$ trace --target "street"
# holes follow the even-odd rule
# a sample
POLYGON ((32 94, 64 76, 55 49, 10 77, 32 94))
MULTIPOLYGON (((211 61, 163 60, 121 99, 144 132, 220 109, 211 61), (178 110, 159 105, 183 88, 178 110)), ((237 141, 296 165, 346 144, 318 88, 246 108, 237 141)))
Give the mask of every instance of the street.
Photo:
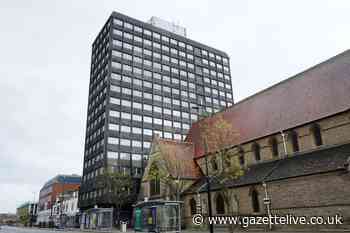
MULTIPOLYGON (((120 233, 121 232, 116 230, 112 231, 83 231, 75 230, 77 231, 65 230, 56 230, 46 229, 28 228, 16 227, 2 226, 0 233, 40 233, 67 232, 72 233, 93 232, 97 233, 104 232, 120 233)), ((297 232, 310 233, 317 233, 321 231, 273 231, 271 232, 276 233, 285 233, 289 232, 289 233, 293 232, 293 233, 297 232)), ((334 230, 336 231, 322 231, 323 232, 331 233, 350 232, 350 231, 334 230)), ((181 232, 184 233, 199 233, 202 231, 197 231, 185 230, 181 232)), ((237 233, 245 233, 249 231, 239 231, 241 232, 234 231, 237 233)), ((128 233, 134 232, 135 231, 129 229, 127 232, 128 233)), ((225 232, 215 231, 215 233, 223 233, 225 232)), ((254 232, 264 232, 262 231, 251 231, 254 232)), ((209 231, 205 231, 203 232, 207 232, 209 231)))
MULTIPOLYGON (((12 227, 6 226, 2 226, 0 232, 1 233, 34 233, 38 232, 43 233, 49 233, 62 231, 60 230, 42 229, 32 228, 12 227)), ((81 233, 81 231, 68 231, 71 233, 76 233, 80 232, 81 233)))

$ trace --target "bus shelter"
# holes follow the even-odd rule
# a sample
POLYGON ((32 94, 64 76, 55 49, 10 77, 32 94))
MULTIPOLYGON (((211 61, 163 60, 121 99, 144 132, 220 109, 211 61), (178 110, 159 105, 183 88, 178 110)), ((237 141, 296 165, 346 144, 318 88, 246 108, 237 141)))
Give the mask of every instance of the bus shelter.
POLYGON ((177 233, 181 232, 181 202, 177 201, 165 201, 159 200, 157 201, 147 201, 138 203, 134 207, 134 231, 139 232, 172 233, 177 233))

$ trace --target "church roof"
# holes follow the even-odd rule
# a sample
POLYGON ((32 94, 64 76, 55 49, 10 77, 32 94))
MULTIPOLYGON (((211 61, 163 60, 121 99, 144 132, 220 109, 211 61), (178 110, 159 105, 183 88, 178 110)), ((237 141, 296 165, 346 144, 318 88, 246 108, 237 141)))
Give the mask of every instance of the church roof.
MULTIPOLYGON (((350 156, 350 143, 332 146, 325 146, 318 149, 302 153, 298 153, 293 156, 279 160, 260 163, 251 166, 246 170, 244 175, 237 179, 229 181, 225 184, 229 187, 236 187, 248 185, 261 184, 263 181, 268 182, 285 179, 296 177, 305 176, 336 171, 341 170, 345 170, 345 164, 347 163, 350 156)), ((204 179, 200 179, 184 193, 202 192, 206 191, 206 184, 204 179)), ((212 190, 220 189, 220 186, 212 178, 211 185, 212 190)))
POLYGON ((195 150, 194 157, 198 158, 204 155, 203 143, 201 143, 200 130, 201 124, 206 124, 207 121, 214 121, 220 117, 232 125, 233 130, 237 133, 237 137, 230 138, 227 142, 227 146, 232 146, 244 143, 266 136, 277 133, 282 130, 289 129, 324 118, 350 109, 350 49, 322 63, 277 84, 245 99, 235 104, 224 111, 215 114, 211 117, 200 120, 193 124, 185 141, 194 143, 195 150))
MULTIPOLYGON (((166 160, 167 171, 174 177, 176 177, 179 175, 184 179, 197 179, 201 174, 199 167, 193 159, 194 149, 193 144, 191 143, 174 140, 163 139, 156 137, 153 141, 152 145, 151 157, 153 152, 157 150, 161 151, 160 155, 162 159, 166 160)), ((150 157, 150 162, 152 162, 152 158, 150 157)))

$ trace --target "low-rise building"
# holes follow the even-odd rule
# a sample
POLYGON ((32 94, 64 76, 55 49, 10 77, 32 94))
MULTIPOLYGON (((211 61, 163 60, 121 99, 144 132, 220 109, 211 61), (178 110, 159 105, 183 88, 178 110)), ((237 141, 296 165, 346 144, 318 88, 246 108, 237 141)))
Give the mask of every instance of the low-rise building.
POLYGON ((37 203, 29 202, 25 202, 17 208, 16 213, 17 219, 19 224, 26 226, 32 226, 35 224, 37 217, 37 203))
POLYGON ((69 191, 62 194, 58 197, 57 198, 52 208, 52 218, 55 226, 60 227, 68 227, 70 228, 79 227, 79 210, 77 205, 78 201, 78 191, 69 191))
POLYGON ((63 193, 71 192, 75 192, 79 190, 81 179, 80 175, 58 175, 53 178, 46 183, 45 184, 40 191, 39 197, 38 212, 37 224, 41 226, 45 226, 54 225, 54 220, 53 216, 54 214, 53 207, 59 197, 63 193))

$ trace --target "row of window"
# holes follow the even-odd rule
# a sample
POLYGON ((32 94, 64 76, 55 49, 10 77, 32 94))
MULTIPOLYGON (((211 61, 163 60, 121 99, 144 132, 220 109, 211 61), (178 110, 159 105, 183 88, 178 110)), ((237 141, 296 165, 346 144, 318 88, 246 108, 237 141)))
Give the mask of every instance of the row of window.
MULTIPOLYGON (((170 132, 163 132, 158 130, 154 130, 146 128, 132 127, 124 125, 121 125, 113 123, 109 123, 109 130, 118 131, 118 132, 127 133, 131 133, 140 135, 153 136, 154 134, 158 134, 162 137, 170 139, 174 138, 175 139, 181 140, 182 137, 181 134, 174 134, 174 135, 170 132)), ((164 126, 167 127, 172 128, 176 128, 181 129, 181 123, 179 122, 174 122, 157 118, 153 119, 155 125, 163 125, 162 122, 164 122, 164 126)), ((189 129, 189 125, 187 124, 182 123, 182 128, 185 132, 189 129)), ((152 124, 151 121, 150 124, 152 124)))
MULTIPOLYGON (((149 78, 152 79, 152 72, 150 71, 144 70, 124 64, 122 64, 118 62, 112 62, 112 67, 116 69, 121 70, 124 72, 134 73, 132 74, 136 75, 141 76, 145 78, 149 78)), ((189 82, 175 78, 172 78, 170 83, 178 85, 179 84, 186 87, 193 88, 193 89, 198 88, 203 89, 203 87, 199 86, 198 87, 195 83, 189 82)), ((131 84, 132 80, 135 80, 134 83, 135 85, 139 85, 141 84, 141 80, 129 77, 130 76, 123 76, 123 81, 131 84)), ((214 88, 214 84, 212 88, 208 87, 204 87, 204 89, 207 93, 215 95, 217 95, 221 92, 219 90, 214 88)), ((231 92, 231 85, 226 83, 225 85, 223 82, 217 82, 218 86, 222 88, 225 88, 229 95, 231 92)), ((122 76, 113 72, 112 73, 111 78, 120 81, 122 76)), ((143 86, 145 87, 152 88, 152 83, 152 82, 143 81, 143 86)), ((156 73, 153 73, 153 77, 153 79, 158 79, 159 81, 160 76, 156 73)), ((158 84, 154 84, 153 88, 158 88, 160 91, 162 86, 158 84)), ((210 79, 205 79, 205 82, 210 83, 208 82, 214 83, 216 82, 211 82, 210 79)), ((225 92, 223 91, 222 90, 220 96, 225 96, 225 92)), ((164 77, 168 76, 163 76, 163 81, 168 79, 164 77)))
MULTIPOLYGON (((136 32, 141 34, 154 40, 157 40, 163 43, 170 44, 174 46, 179 47, 190 52, 191 52, 199 48, 194 48, 193 46, 182 41, 179 41, 173 38, 171 38, 165 35, 162 35, 156 32, 152 32, 152 31, 147 29, 143 29, 140 27, 136 25, 132 25, 131 23, 127 22, 123 22, 122 20, 114 18, 113 20, 113 24, 118 26, 123 27, 128 30, 136 32)), ((199 50, 201 51, 202 56, 207 56, 212 59, 215 59, 219 61, 223 61, 223 63, 228 64, 228 59, 218 54, 215 54, 204 49, 199 50)), ((116 30, 118 29, 112 29, 114 30, 112 31, 116 30)))
MULTIPOLYGON (((321 130, 320 126, 318 124, 315 124, 311 125, 310 130, 314 143, 315 146, 321 146, 323 143, 322 137, 321 130)), ((295 131, 289 131, 287 137, 285 140, 289 140, 291 144, 292 152, 294 153, 299 151, 300 150, 299 143, 299 137, 297 132, 295 131)), ((269 139, 269 145, 271 149, 271 152, 273 157, 277 157, 280 155, 278 143, 277 138, 273 137, 269 139)), ((255 161, 261 161, 261 148, 259 144, 255 142, 255 143, 252 144, 252 151, 254 155, 255 161)), ((240 146, 239 151, 239 162, 241 166, 245 166, 244 150, 240 146)), ((214 157, 211 161, 211 166, 213 170, 217 170, 218 166, 215 158, 214 157)))
MULTIPOLYGON (((114 46, 122 48, 131 54, 125 53, 121 53, 123 52, 113 49, 111 54, 116 57, 142 64, 143 63, 147 66, 153 67, 160 70, 162 68, 160 63, 154 62, 153 66, 150 59, 149 62, 142 62, 141 56, 145 56, 152 57, 159 60, 163 63, 165 62, 174 65, 189 69, 194 70, 195 68, 194 64, 174 57, 170 57, 167 55, 158 53, 154 51, 146 49, 142 49, 141 47, 135 46, 131 44, 117 40, 113 40, 112 42, 114 46), (138 56, 131 56, 132 53, 140 55, 138 56)), ((201 67, 197 66, 196 69, 201 69, 204 74, 221 77, 224 77, 223 70, 225 73, 229 73, 229 67, 214 63, 209 61, 205 59, 203 60, 198 58, 199 60, 196 59, 196 64, 200 64, 208 67, 201 67)), ((180 57, 184 59, 186 58, 193 61, 194 59, 193 55, 179 53, 180 57)), ((165 67, 164 72, 169 70, 165 67)), ((171 55, 172 51, 170 50, 171 55)))
MULTIPOLYGON (((163 109, 159 107, 146 104, 141 105, 143 104, 137 102, 133 102, 132 105, 133 108, 151 112, 153 108, 153 113, 158 113, 162 114, 162 109, 164 115, 167 115, 184 119, 195 121, 199 118, 196 114, 190 114, 186 112, 174 110, 166 109, 168 108, 163 108, 163 109)), ((162 125, 162 119, 160 119, 153 117, 143 116, 142 120, 142 115, 136 114, 131 115, 131 113, 125 112, 120 112, 115 110, 111 110, 110 112, 110 116, 119 118, 127 120, 131 120, 136 121, 148 123, 152 124, 152 119, 154 124, 158 124, 162 125)), ((117 104, 126 107, 130 107, 131 109, 131 101, 123 100, 111 97, 111 103, 113 104, 117 104)), ((188 129, 189 125, 183 123, 183 128, 188 129)), ((164 125, 168 126, 172 125, 168 125, 168 121, 164 119, 164 125)), ((174 122, 175 123, 173 126, 179 126, 174 122)))
MULTIPOLYGON (((172 77, 171 80, 169 76, 162 76, 157 73, 153 73, 153 79, 156 80, 163 81, 163 85, 162 85, 148 81, 142 80, 125 75, 115 73, 111 73, 111 79, 114 80, 135 86, 144 87, 161 92, 176 95, 182 95, 185 97, 189 97, 195 99, 197 98, 197 94, 193 92, 198 88, 200 89, 204 87, 199 86, 192 82, 189 82, 172 77), (181 89, 170 87, 170 83, 174 85, 180 85, 181 89), (183 88, 190 89, 189 93, 187 90, 183 90, 183 88)), ((232 98, 231 90, 228 92, 222 91, 217 89, 213 86, 212 88, 205 86, 203 90, 209 95, 213 94, 213 95, 222 97, 231 100, 232 98)), ((229 84, 225 84, 222 82, 217 82, 208 78, 204 78, 205 83, 219 84, 219 87, 226 87, 226 89, 231 86, 229 84)), ((120 91, 120 87, 111 87, 116 91, 120 91)), ((147 77, 148 73, 144 76, 147 77)))
MULTIPOLYGON (((175 77, 170 78, 170 77, 166 75, 162 75, 159 73, 150 71, 146 69, 142 69, 134 66, 134 73, 139 75, 143 75, 146 77, 152 78, 161 81, 163 76, 163 82, 175 84, 179 83, 179 79, 175 77), (178 82, 176 83, 176 79, 178 82)), ((203 73, 207 74, 212 76, 203 78, 204 82, 215 87, 220 86, 218 87, 225 88, 231 91, 231 87, 230 83, 225 83, 221 81, 218 81, 212 78, 218 76, 220 78, 224 77, 222 73, 217 73, 214 71, 210 71, 210 74, 208 69, 203 69, 203 73)), ((165 65, 161 65, 160 63, 152 62, 149 60, 143 60, 135 56, 133 62, 142 62, 139 64, 144 64, 145 67, 152 67, 159 70, 165 70, 169 71, 169 66, 165 65)), ((189 72, 180 69, 179 71, 180 77, 188 78, 195 81, 195 77, 193 73, 189 72)), ((112 62, 112 67, 118 69, 122 69, 122 65, 117 62, 112 62)), ((178 73, 178 68, 171 68, 171 72, 178 73)), ((126 71, 132 72, 130 67, 125 66, 126 71)), ((226 79, 230 80, 228 75, 225 75, 226 79)), ((128 60, 124 58, 129 56, 123 56, 124 60, 128 60)), ((131 59, 133 57, 129 55, 131 59)))
MULTIPOLYGON (((150 49, 139 47, 135 45, 115 39, 113 39, 112 42, 113 45, 135 53, 136 54, 140 54, 140 56, 145 55, 151 57, 153 54, 153 59, 157 59, 163 62, 171 63, 177 65, 184 66, 182 67, 187 67, 190 69, 194 69, 193 60, 197 64, 207 67, 206 69, 211 69, 221 71, 229 72, 229 67, 225 65, 208 60, 204 58, 195 57, 191 54, 186 54, 185 52, 179 51, 173 48, 169 48, 168 46, 161 45, 155 42, 149 41, 151 47, 153 43, 153 47, 165 52, 170 53, 171 57, 168 56, 168 55, 157 52, 150 49), (178 57, 192 61, 192 63, 188 63, 184 60, 180 60, 176 57, 178 57)), ((113 49, 112 54, 117 57, 121 57, 122 52, 113 49)), ((126 53, 125 52, 126 56, 132 56, 126 53)), ((142 44, 142 40, 140 37, 141 42, 142 44)))
MULTIPOLYGON (((229 211, 228 207, 225 203, 223 195, 220 193, 216 194, 214 200, 215 206, 215 213, 223 215, 229 211)), ((255 189, 251 189, 249 193, 250 193, 251 203, 252 209, 254 213, 259 213, 261 208, 260 207, 259 198, 259 194, 255 189)), ((190 212, 192 216, 193 215, 197 214, 197 201, 193 198, 192 197, 189 201, 190 212)))

